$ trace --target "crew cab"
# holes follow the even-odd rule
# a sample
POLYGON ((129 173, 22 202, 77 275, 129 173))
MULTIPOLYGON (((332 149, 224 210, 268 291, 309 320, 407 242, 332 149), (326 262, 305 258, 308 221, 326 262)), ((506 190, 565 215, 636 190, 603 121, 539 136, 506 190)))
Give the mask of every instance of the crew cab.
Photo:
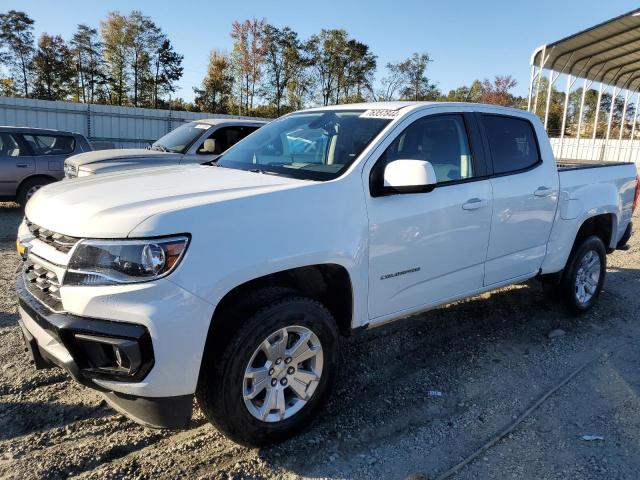
POLYGON ((552 288, 571 312, 583 313, 594 305, 605 281, 607 253, 624 247, 631 234, 631 216, 638 199, 638 181, 634 164, 556 162, 542 124, 535 115, 520 110, 477 104, 394 102, 323 107, 289 114, 261 128, 209 164, 100 175, 52 184, 38 191, 29 203, 17 239, 24 261, 16 277, 21 327, 37 367, 62 366, 86 386, 102 391, 109 404, 142 424, 160 427, 188 426, 194 395, 208 419, 235 442, 260 446, 285 439, 307 425, 320 410, 339 364, 337 336, 373 327, 467 297, 537 277, 552 288))
POLYGON ((101 150, 75 155, 67 159, 64 166, 65 177, 72 178, 124 170, 183 164, 196 164, 212 161, 228 148, 267 123, 257 119, 202 119, 181 125, 154 142, 146 149, 117 149, 101 150))

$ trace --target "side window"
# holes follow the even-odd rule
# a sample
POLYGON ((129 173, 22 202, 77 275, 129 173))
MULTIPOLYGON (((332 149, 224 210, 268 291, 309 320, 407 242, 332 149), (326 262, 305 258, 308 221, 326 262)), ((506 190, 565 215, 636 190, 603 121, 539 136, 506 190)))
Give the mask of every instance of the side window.
POLYGON ((24 134, 23 138, 30 146, 35 155, 42 155, 46 156, 53 155, 63 155, 73 153, 75 146, 75 140, 72 136, 50 135, 44 135, 24 134))
POLYGON ((442 115, 440 116, 428 116, 417 120, 404 130, 386 150, 381 159, 385 165, 392 161, 400 159, 413 159, 429 161, 433 165, 438 184, 471 178, 474 176, 472 160, 464 121, 461 115, 442 115))
POLYGON ((238 142, 257 129, 257 127, 245 126, 232 126, 230 127, 223 127, 218 129, 208 137, 200 148, 198 148, 197 153, 202 154, 220 154, 238 142), (215 141, 214 146, 206 145, 210 139, 215 141), (212 147, 214 151, 210 151, 212 147))
POLYGON ((0 157, 15 157, 29 155, 29 154, 24 147, 21 147, 17 140, 12 134, 6 133, 0 133, 0 157))
POLYGON ((527 120, 511 117, 492 115, 482 115, 483 121, 492 157, 495 174, 502 174, 526 169, 538 163, 540 159, 532 125, 527 120))

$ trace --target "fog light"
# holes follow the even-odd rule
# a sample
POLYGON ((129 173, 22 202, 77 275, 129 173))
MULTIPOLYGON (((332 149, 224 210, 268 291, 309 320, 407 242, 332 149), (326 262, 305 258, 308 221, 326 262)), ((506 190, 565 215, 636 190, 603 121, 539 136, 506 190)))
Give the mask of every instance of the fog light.
POLYGON ((78 346, 83 353, 85 361, 81 369, 95 372, 99 372, 122 376, 131 376, 135 374, 142 364, 140 348, 137 341, 126 339, 104 337, 79 333, 74 335, 78 346))

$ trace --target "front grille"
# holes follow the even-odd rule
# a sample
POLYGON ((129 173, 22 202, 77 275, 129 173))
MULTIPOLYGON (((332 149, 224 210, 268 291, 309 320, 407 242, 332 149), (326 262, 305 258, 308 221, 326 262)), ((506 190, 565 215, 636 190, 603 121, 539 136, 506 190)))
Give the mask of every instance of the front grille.
POLYGON ((53 232, 37 225, 27 219, 26 220, 26 224, 31 234, 35 237, 47 244, 52 246, 57 250, 64 253, 68 253, 79 240, 78 238, 73 237, 53 232))
POLYGON ((65 164, 64 166, 65 176, 68 178, 73 178, 77 177, 77 167, 73 165, 65 164))
POLYGON ((63 310, 60 294, 60 283, 55 272, 49 270, 44 266, 27 259, 23 265, 23 276, 26 288, 33 296, 46 306, 52 310, 58 312, 63 310))

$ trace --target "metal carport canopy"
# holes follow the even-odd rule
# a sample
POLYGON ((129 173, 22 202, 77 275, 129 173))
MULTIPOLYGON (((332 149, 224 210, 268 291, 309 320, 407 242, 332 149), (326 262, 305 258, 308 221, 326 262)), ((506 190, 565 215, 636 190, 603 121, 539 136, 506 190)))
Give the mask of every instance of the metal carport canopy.
POLYGON ((531 64, 557 72, 606 84, 620 88, 635 91, 640 85, 640 8, 632 11, 547 45, 538 48, 532 55, 531 64))

